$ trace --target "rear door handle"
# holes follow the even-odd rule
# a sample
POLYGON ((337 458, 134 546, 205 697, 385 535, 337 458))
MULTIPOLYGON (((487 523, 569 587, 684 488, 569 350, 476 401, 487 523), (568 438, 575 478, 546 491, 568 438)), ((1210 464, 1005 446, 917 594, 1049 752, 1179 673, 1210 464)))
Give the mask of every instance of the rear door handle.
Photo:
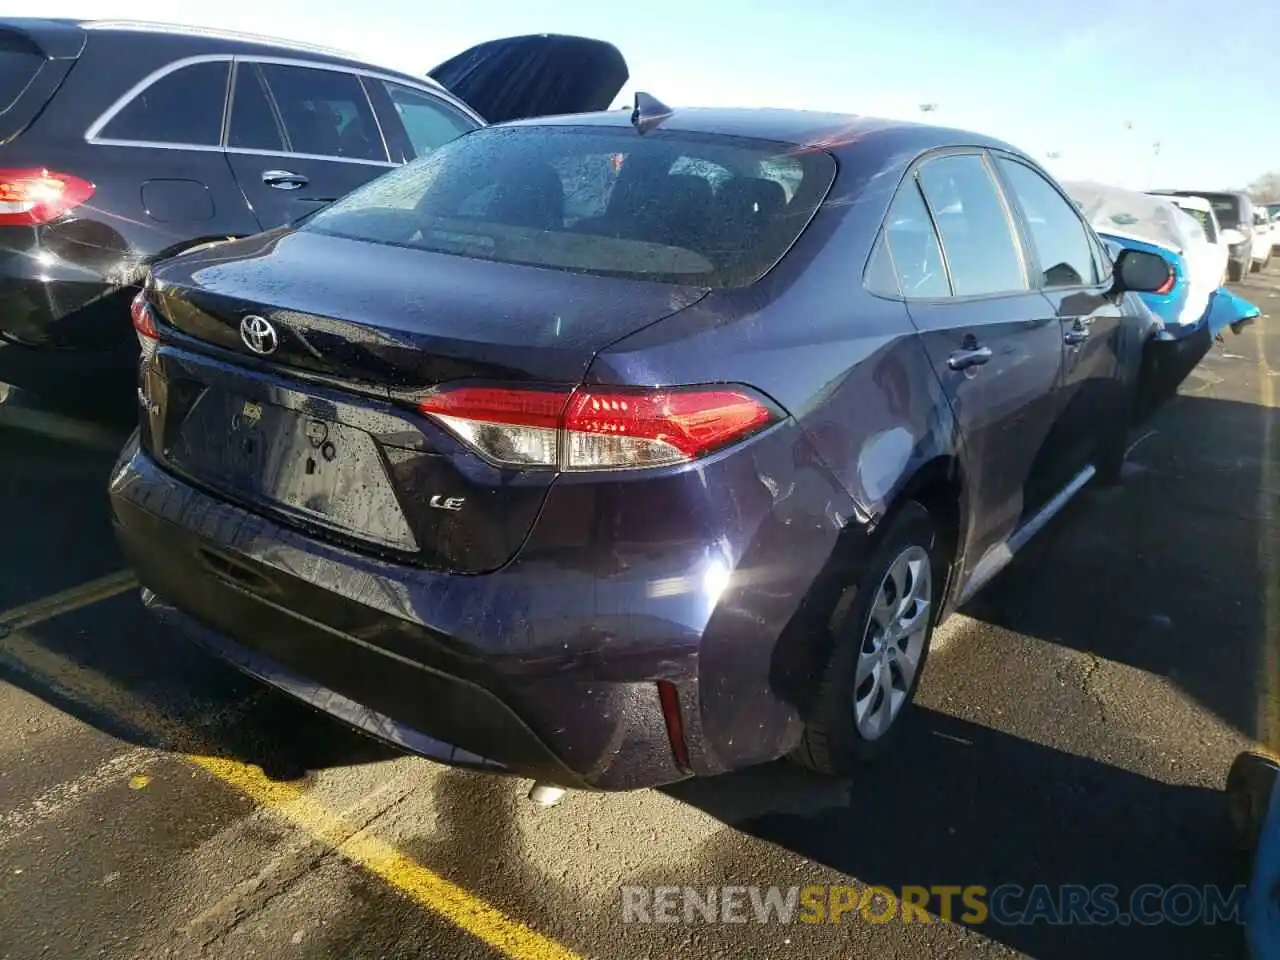
POLYGON ((262 173, 262 183, 277 189, 294 190, 306 186, 309 182, 306 176, 283 170, 267 170, 262 173))
POLYGON ((959 371, 986 364, 993 358, 993 351, 988 347, 974 347, 953 352, 948 359, 948 365, 952 370, 959 371))

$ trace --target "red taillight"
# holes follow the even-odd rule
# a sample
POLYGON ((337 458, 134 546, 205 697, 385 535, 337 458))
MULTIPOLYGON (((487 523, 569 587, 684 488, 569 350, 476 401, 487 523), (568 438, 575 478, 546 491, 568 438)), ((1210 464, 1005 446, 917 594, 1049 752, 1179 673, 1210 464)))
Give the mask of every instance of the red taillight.
POLYGON ((461 387, 443 389, 422 400, 418 407, 490 459, 503 464, 527 467, 557 467, 567 470, 606 470, 668 465, 691 461, 744 437, 774 420, 773 410, 745 390, 728 386, 664 389, 581 388, 571 392, 529 388, 461 387))
POLYGON ((132 300, 130 310, 132 324, 139 337, 151 340, 158 340, 160 336, 155 324, 153 308, 144 291, 140 291, 132 300))
POLYGON ((89 199, 94 194, 95 186, 82 178, 41 168, 12 169, 0 168, 0 226, 27 226, 44 224, 57 219, 89 199))

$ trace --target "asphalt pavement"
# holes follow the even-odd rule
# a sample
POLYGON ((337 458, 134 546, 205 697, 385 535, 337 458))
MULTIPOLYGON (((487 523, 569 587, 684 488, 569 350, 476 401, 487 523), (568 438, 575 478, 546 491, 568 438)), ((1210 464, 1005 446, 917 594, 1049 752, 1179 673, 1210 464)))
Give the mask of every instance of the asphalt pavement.
POLYGON ((887 887, 1115 886, 1122 896, 1143 884, 1228 890, 1244 876, 1225 840, 1223 782, 1234 754, 1257 740, 1280 744, 1280 271, 1237 287, 1274 317, 1225 336, 1167 405, 1134 438, 1122 487, 1083 494, 970 608, 944 626, 898 751, 851 782, 824 781, 782 763, 664 790, 608 795, 572 793, 554 809, 527 802, 528 783, 449 770, 386 749, 243 677, 165 633, 145 615, 110 533, 104 494, 114 439, 98 430, 53 438, 0 429, 0 958, 177 957, 365 958, 934 957, 1242 957, 1237 924, 939 922, 876 921, 853 909, 838 923, 625 922, 621 888, 790 886, 887 887))

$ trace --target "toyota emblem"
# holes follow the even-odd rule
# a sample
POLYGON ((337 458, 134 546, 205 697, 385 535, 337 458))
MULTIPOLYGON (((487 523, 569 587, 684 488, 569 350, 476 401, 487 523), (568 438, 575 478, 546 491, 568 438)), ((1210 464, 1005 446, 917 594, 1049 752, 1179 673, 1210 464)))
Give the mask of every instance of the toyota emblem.
POLYGON ((240 331, 241 339, 250 350, 261 355, 271 354, 277 350, 279 343, 277 331, 269 321, 259 315, 245 315, 240 324, 240 331))

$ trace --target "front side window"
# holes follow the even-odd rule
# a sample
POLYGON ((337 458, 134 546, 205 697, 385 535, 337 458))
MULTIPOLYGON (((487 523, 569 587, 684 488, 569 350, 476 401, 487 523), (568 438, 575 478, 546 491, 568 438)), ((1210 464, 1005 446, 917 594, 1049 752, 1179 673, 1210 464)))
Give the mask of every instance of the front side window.
POLYGON ((920 167, 918 177, 925 199, 937 225, 949 267, 954 294, 958 296, 992 295, 1028 289, 1022 261, 1005 206, 987 167, 980 155, 950 155, 928 161, 920 167))
POLYGON ((382 83, 403 126, 417 157, 425 156, 449 141, 476 128, 476 123, 459 112, 449 107, 436 98, 402 85, 384 81, 373 81, 382 83))
POLYGON ((284 127, 289 152, 344 159, 388 161, 369 101, 357 76, 340 71, 265 63, 260 65, 261 73, 284 127))
POLYGON ((1065 288, 1094 285, 1100 281, 1100 273, 1086 229, 1072 205, 1041 175, 1026 165, 1001 156, 997 161, 1023 214, 1030 236, 1030 241, 1041 271, 1041 284, 1047 288, 1065 288))
POLYGON ((835 178, 835 160, 823 151, 796 154, 788 146, 756 140, 661 131, 640 137, 631 129, 549 126, 483 128, 443 145, 427 157, 390 172, 311 217, 301 229, 479 259, 606 276, 713 287, 742 286, 756 281, 785 254, 811 221, 835 178), (775 176, 785 170, 794 187, 792 196, 775 176))
POLYGON ((109 121, 99 134, 102 139, 181 145, 216 146, 220 144, 230 65, 229 61, 221 60, 187 65, 157 79, 134 97, 109 121))

